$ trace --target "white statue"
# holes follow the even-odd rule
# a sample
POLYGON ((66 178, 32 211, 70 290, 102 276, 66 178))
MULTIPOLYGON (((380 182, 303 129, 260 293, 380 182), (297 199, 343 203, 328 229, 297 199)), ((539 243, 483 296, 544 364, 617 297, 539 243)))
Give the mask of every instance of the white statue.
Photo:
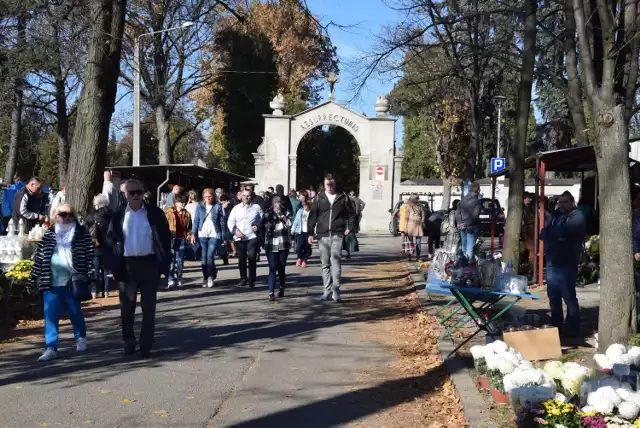
POLYGON ((278 93, 270 103, 270 108, 274 109, 272 115, 276 115, 280 116, 284 114, 283 111, 286 105, 284 98, 281 93, 278 93))
POLYGON ((384 96, 378 96, 376 102, 374 106, 374 109, 376 112, 377 117, 387 117, 387 114, 389 110, 389 103, 386 97, 384 96))

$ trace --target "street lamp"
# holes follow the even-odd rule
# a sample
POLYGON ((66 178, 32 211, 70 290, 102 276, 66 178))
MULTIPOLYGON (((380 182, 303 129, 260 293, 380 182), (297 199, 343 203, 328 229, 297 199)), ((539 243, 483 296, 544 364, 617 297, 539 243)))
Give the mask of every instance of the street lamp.
POLYGON ((504 96, 495 96, 496 101, 497 99, 498 105, 498 118, 497 139, 497 146, 496 157, 500 159, 500 154, 501 132, 501 106, 502 102, 507 98, 504 96))
POLYGON ((187 21, 178 26, 167 29, 146 33, 139 36, 135 39, 134 48, 134 101, 133 124, 133 166, 140 166, 140 39, 143 37, 176 30, 181 30, 194 25, 194 22, 187 21))

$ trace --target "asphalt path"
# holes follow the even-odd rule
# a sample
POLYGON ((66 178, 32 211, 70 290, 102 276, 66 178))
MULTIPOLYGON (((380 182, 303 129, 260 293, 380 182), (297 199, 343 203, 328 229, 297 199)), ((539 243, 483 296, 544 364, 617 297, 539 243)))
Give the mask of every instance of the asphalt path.
MULTIPOLYGON (((258 272, 258 285, 253 289, 236 289, 238 274, 235 264, 219 268, 220 285, 211 289, 199 287, 199 264, 190 264, 185 274, 188 289, 159 293, 154 356, 149 360, 123 356, 118 307, 115 303, 87 318, 89 350, 86 354, 76 354, 71 327, 67 324, 61 327, 59 359, 45 363, 36 362, 43 349, 41 330, 33 338, 0 347, 0 427, 311 427, 342 426, 367 417, 369 411, 358 407, 348 392, 356 382, 355 373, 385 366, 392 357, 389 349, 366 339, 359 329, 358 323, 366 322, 350 302, 357 301, 358 295, 345 283, 342 290, 343 303, 317 301, 322 292, 318 252, 316 248, 308 269, 296 268, 293 254, 289 261, 289 286, 285 298, 269 303, 266 285, 266 260, 263 255, 258 272)), ((398 257, 400 238, 382 237, 361 237, 361 252, 345 263, 344 269, 375 264, 398 257)))

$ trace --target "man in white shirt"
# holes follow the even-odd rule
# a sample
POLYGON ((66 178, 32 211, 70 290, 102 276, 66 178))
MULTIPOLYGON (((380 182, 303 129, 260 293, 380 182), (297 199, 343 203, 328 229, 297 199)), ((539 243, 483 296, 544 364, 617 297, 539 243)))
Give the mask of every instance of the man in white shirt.
POLYGON ((105 254, 105 264, 120 284, 120 297, 122 329, 126 355, 135 353, 136 339, 133 329, 134 325, 137 291, 140 289, 143 318, 139 344, 141 357, 149 358, 154 336, 156 300, 158 286, 161 273, 168 278, 171 261, 171 235, 166 218, 162 210, 152 205, 145 205, 143 201, 144 186, 138 179, 127 180, 125 189, 128 203, 124 211, 117 211, 112 218, 106 237, 105 254))
POLYGON ((234 206, 229 216, 228 227, 234 239, 238 256, 238 264, 241 278, 238 286, 244 286, 248 284, 251 288, 255 286, 256 274, 257 256, 260 250, 260 245, 258 237, 256 234, 262 218, 263 213, 261 207, 257 204, 251 202, 253 196, 251 190, 245 189, 242 193, 241 199, 242 203, 234 206), (247 263, 249 272, 247 277, 247 263))

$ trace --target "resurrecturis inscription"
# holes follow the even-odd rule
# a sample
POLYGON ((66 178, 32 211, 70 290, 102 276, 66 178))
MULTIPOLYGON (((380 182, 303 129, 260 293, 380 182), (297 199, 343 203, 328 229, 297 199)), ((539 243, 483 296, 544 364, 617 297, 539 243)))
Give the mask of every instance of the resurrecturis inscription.
POLYGON ((306 131, 320 124, 340 124, 345 127, 355 132, 359 130, 358 124, 344 116, 336 114, 319 114, 305 121, 300 125, 301 131, 306 131))

